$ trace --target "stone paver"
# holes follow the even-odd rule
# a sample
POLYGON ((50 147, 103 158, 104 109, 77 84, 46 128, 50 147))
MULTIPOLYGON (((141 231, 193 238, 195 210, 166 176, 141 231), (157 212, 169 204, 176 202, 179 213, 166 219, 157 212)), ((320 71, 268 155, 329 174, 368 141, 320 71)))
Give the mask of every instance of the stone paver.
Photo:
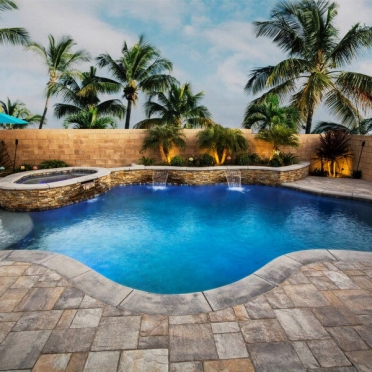
MULTIPOLYGON (((210 372, 299 371, 350 372, 372 372, 372 260, 353 260, 353 255, 324 253, 326 261, 304 264, 282 283, 247 302, 217 310, 184 315, 184 307, 169 316, 169 306, 164 313, 137 313, 125 307, 125 301, 119 304, 118 300, 124 293, 115 294, 113 301, 106 301, 101 295, 102 287, 95 298, 91 284, 87 294, 79 285, 81 278, 72 282, 69 276, 64 277, 61 265, 54 260, 58 273, 44 267, 45 256, 36 256, 36 263, 9 261, 0 258, 0 345, 0 371, 59 372, 101 371, 210 372), (338 255, 346 260, 329 259, 338 255)), ((297 253, 290 256, 295 260, 309 262, 309 255, 297 253)), ((79 272, 79 265, 73 267, 73 272, 79 272)), ((81 276, 92 278, 86 271, 81 276)), ((33 257, 29 252, 26 258, 33 257)))

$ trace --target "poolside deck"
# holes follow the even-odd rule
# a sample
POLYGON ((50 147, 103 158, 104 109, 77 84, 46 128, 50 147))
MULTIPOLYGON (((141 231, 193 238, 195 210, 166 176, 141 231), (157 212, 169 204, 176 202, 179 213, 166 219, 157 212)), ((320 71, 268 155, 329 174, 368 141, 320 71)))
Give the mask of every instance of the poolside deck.
MULTIPOLYGON (((257 274, 267 285, 260 285, 261 293, 249 300, 217 310, 202 311, 189 315, 173 304, 165 312, 139 311, 147 305, 136 302, 137 311, 131 311, 122 305, 123 301, 110 301, 110 297, 119 298, 120 293, 96 287, 96 296, 93 292, 96 282, 90 273, 79 271, 78 265, 57 263, 56 256, 38 255, 34 252, 0 251, 0 371, 120 371, 183 372, 194 371, 215 372, 286 371, 334 371, 341 372, 372 371, 372 253, 365 253, 323 250, 318 252, 323 259, 318 262, 307 263, 312 260, 305 255, 289 254, 284 259, 290 262, 287 267, 274 263, 268 271, 257 274)), ((312 183, 315 191, 332 189, 343 193, 364 195, 372 198, 372 183, 359 180, 337 180, 321 179, 310 177, 305 180, 296 182, 297 186, 307 187, 312 183)))

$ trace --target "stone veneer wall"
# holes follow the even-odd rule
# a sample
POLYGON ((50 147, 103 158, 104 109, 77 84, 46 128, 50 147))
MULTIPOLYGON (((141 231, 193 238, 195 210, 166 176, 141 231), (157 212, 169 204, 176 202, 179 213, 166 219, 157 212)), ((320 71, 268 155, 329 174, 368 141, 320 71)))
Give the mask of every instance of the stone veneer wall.
POLYGON ((37 211, 53 209, 69 205, 93 198, 96 195, 102 194, 108 191, 111 186, 111 182, 110 175, 109 175, 84 183, 76 183, 71 185, 60 187, 44 189, 24 190, 10 190, 0 189, 0 207, 7 210, 14 211, 37 211))
MULTIPOLYGON (((305 178, 309 173, 309 166, 305 166, 295 170, 288 170, 252 169, 240 169, 241 173, 241 180, 242 184, 257 184, 262 185, 277 186, 281 183, 290 182, 305 178)), ((209 168, 196 168, 192 170, 188 169, 170 169, 169 171, 167 183, 177 185, 209 185, 221 183, 226 183, 226 175, 225 170, 209 168)), ((152 178, 153 170, 149 169, 139 169, 137 170, 114 170, 111 174, 111 181, 113 186, 117 185, 144 184, 152 184, 152 178)))
MULTIPOLYGON (((108 191, 110 187, 121 185, 126 185, 143 183, 152 184, 153 169, 140 169, 126 168, 128 169, 113 170, 110 175, 99 178, 84 184, 80 183, 55 188, 32 190, 10 190, 0 189, 0 207, 7 210, 16 211, 37 211, 53 209, 83 201, 108 191), (90 183, 89 187, 84 187, 90 183)), ((308 175, 310 166, 306 165, 300 169, 290 170, 241 169, 242 177, 242 184, 255 184, 276 186, 283 182, 289 182, 304 178, 308 175)), ((172 184, 207 185, 219 183, 226 183, 226 177, 225 170, 209 168, 210 169, 197 169, 193 170, 187 169, 169 169, 168 183, 172 184)))
MULTIPOLYGON (((46 129, 41 130, 31 129, 21 130, 0 130, 0 139, 6 143, 10 156, 13 160, 15 145, 15 139, 19 140, 17 152, 16 166, 26 163, 37 164, 45 160, 60 159, 72 166, 94 166, 110 168, 127 166, 138 161, 141 156, 140 149, 147 131, 131 129, 86 130, 46 129)), ((350 159, 340 164, 338 172, 344 175, 349 175, 356 166, 360 151, 360 144, 364 139, 366 143, 359 167, 363 173, 363 178, 372 182, 372 136, 352 136, 352 151, 355 155, 355 159, 350 159)), ((311 162, 311 169, 319 166, 315 160, 314 150, 318 142, 319 135, 307 135, 301 134, 299 137, 301 146, 297 149, 283 147, 283 151, 290 151, 297 154, 302 160, 311 162)), ((271 145, 255 139, 255 135, 250 130, 241 129, 249 143, 250 151, 256 152, 262 156, 269 157, 272 153, 271 145)), ((185 129, 187 147, 184 151, 176 152, 172 155, 179 153, 183 156, 191 156, 200 153, 197 147, 196 136, 200 129, 185 129)), ((147 151, 144 155, 160 159, 158 152, 147 151)))

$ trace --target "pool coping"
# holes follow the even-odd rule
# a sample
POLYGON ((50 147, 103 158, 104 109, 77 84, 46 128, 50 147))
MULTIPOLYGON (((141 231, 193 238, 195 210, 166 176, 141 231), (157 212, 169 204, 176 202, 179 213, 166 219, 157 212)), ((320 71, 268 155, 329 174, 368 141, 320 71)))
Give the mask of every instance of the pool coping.
POLYGON ((67 167, 48 169, 43 169, 31 171, 23 172, 16 173, 8 176, 0 180, 0 189, 7 190, 39 190, 57 188, 71 185, 76 184, 78 178, 78 183, 83 183, 91 181, 108 175, 112 172, 108 168, 96 167, 88 167, 83 166, 79 167, 75 166, 76 167, 67 167), (89 174, 66 180, 62 181, 40 184, 18 184, 14 182, 29 175, 34 175, 48 173, 55 173, 72 171, 74 170, 79 171, 87 169, 88 170, 95 171, 95 173, 89 174))
POLYGON ((185 315, 209 312, 220 310, 247 302, 275 288, 303 266, 309 264, 317 262, 348 261, 372 261, 372 252, 329 249, 313 249, 293 252, 283 255, 273 260, 252 274, 236 282, 217 288, 200 292, 183 294, 163 295, 138 290, 118 284, 103 276, 87 266, 65 255, 43 251, 17 250, 0 251, 0 261, 15 261, 35 263, 55 271, 66 278, 77 288, 96 299, 113 306, 136 313, 175 315, 185 315))
POLYGON ((325 188, 321 188, 312 186, 305 186, 301 184, 297 183, 297 181, 286 183, 281 183, 280 186, 286 188, 317 195, 329 197, 346 199, 365 202, 372 203, 372 195, 364 194, 356 192, 348 192, 336 191, 325 188))

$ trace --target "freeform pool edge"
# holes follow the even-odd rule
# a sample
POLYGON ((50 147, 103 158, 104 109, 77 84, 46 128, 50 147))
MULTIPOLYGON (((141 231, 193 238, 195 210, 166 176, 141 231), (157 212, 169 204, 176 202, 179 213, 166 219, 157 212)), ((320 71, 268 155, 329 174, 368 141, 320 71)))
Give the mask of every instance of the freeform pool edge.
POLYGON ((92 297, 112 306, 116 306, 121 309, 137 313, 176 315, 188 315, 219 310, 247 302, 262 294, 266 293, 276 287, 304 265, 319 262, 346 261, 372 261, 372 252, 328 249, 314 249, 294 252, 283 255, 273 260, 252 274, 234 283, 207 291, 184 294, 165 295, 150 293, 134 289, 115 283, 74 259, 60 254, 40 251, 18 250, 0 251, 0 261, 15 261, 35 263, 57 272, 70 281, 76 287, 92 297))

